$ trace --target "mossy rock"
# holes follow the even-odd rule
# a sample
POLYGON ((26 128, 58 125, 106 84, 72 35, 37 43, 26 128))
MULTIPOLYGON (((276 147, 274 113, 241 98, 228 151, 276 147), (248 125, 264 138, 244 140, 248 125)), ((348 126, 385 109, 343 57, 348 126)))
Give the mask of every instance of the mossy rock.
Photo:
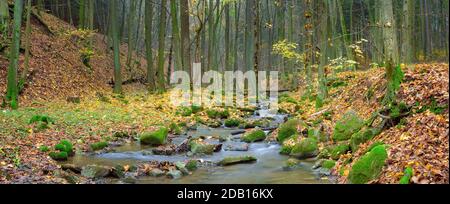
POLYGON ((266 135, 264 131, 262 130, 254 130, 254 131, 244 134, 241 139, 244 142, 251 143, 265 140, 266 139, 266 135))
POLYGON ((399 184, 410 184, 410 181, 413 176, 414 173, 412 168, 411 167, 407 167, 404 172, 404 174, 402 178, 400 179, 399 184))
POLYGON ((280 154, 286 155, 290 155, 291 152, 295 145, 298 143, 299 135, 296 134, 285 140, 282 144, 281 151, 280 149, 280 154))
POLYGON ((363 127, 365 122, 353 111, 349 111, 344 115, 342 119, 337 122, 335 126, 332 138, 336 141, 345 141, 350 139, 353 134, 357 132, 363 127))
POLYGON ((297 130, 298 126, 302 124, 303 123, 299 120, 295 119, 292 119, 281 125, 278 131, 278 135, 277 140, 281 143, 286 139, 298 133, 297 130))
POLYGON ((331 170, 336 165, 336 161, 332 160, 325 160, 324 162, 323 160, 322 167, 323 168, 324 168, 328 170, 331 170))
POLYGON ((73 145, 70 141, 66 140, 62 140, 61 142, 56 145, 55 146, 55 150, 58 150, 62 152, 66 152, 69 156, 72 156, 74 153, 73 149, 73 145))
POLYGON ((171 134, 176 135, 181 135, 183 133, 183 129, 177 124, 175 123, 171 123, 169 126, 170 132, 171 134))
POLYGON ((318 147, 317 140, 316 140, 312 138, 303 138, 300 142, 293 147, 291 152, 290 155, 300 159, 309 158, 317 156, 318 152, 318 147))
POLYGON ((372 180, 377 178, 381 172, 387 158, 387 153, 386 149, 384 145, 380 145, 375 147, 368 153, 363 156, 357 161, 353 165, 348 177, 348 181, 353 184, 364 184, 372 180))
POLYGON ((227 127, 238 127, 240 125, 241 121, 238 119, 230 118, 232 119, 229 119, 225 120, 224 125, 227 127))
POLYGON ((194 154, 204 154, 209 155, 213 154, 216 147, 216 145, 206 143, 202 141, 197 140, 193 140, 189 142, 190 151, 194 154))
POLYGON ((317 140, 317 141, 324 142, 328 141, 328 139, 325 133, 318 128, 311 128, 309 129, 308 130, 308 138, 313 138, 317 140))
POLYGON ((150 145, 162 145, 166 143, 168 133, 168 129, 166 128, 161 128, 158 130, 153 132, 145 133, 141 134, 140 138, 140 142, 143 144, 150 145))
POLYGON ((218 163, 218 164, 222 166, 226 166, 238 164, 249 163, 256 162, 257 160, 257 158, 252 156, 243 156, 241 157, 229 157, 225 158, 218 163))
POLYGON ((339 144, 341 145, 332 146, 334 147, 329 147, 330 158, 334 160, 338 160, 339 159, 341 155, 345 154, 350 150, 350 146, 347 144, 339 144))
POLYGON ((89 165, 82 168, 81 175, 87 178, 94 179, 104 178, 105 177, 109 175, 111 171, 111 169, 103 166, 93 165, 89 165))
POLYGON ((99 143, 94 143, 90 145, 90 146, 92 150, 92 151, 96 151, 101 150, 107 147, 108 145, 108 143, 106 142, 97 142, 99 143))
POLYGON ((211 119, 225 119, 229 117, 230 115, 229 111, 227 110, 229 109, 219 110, 214 109, 210 109, 206 111, 207 116, 211 119))
POLYGON ((299 160, 293 158, 289 158, 285 163, 285 165, 283 167, 284 170, 290 170, 294 169, 299 166, 300 162, 299 160))
POLYGON ((190 160, 186 163, 186 167, 189 171, 193 171, 197 170, 198 166, 198 161, 196 160, 190 160))
POLYGON ((380 133, 379 129, 373 128, 363 128, 358 132, 352 135, 350 142, 351 149, 354 153, 355 152, 358 150, 360 144, 362 144, 372 139, 378 134, 380 133))
POLYGON ((58 161, 66 161, 68 159, 68 155, 69 156, 67 152, 50 152, 49 155, 53 160, 58 161))

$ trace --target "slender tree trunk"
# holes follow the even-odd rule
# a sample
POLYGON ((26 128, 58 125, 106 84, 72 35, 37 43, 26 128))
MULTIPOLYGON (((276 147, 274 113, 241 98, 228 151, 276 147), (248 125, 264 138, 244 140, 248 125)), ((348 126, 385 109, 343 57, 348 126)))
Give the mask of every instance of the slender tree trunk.
POLYGON ((413 40, 412 36, 414 35, 413 30, 414 22, 414 18, 413 16, 415 12, 414 1, 412 0, 404 0, 403 3, 403 15, 402 36, 403 37, 402 44, 402 54, 404 62, 408 63, 412 63, 414 59, 413 46, 413 40))
POLYGON ((244 60, 244 64, 245 66, 244 71, 246 71, 253 70, 254 66, 252 56, 253 56, 254 46, 253 30, 254 24, 253 20, 254 16, 253 12, 255 1, 256 0, 247 0, 246 3, 246 16, 245 37, 245 41, 244 60))
POLYGON ((73 23, 72 10, 71 5, 71 1, 69 0, 65 1, 67 2, 68 12, 69 18, 69 22, 71 25, 75 25, 73 23))
POLYGON ((240 5, 241 5, 239 1, 235 1, 237 2, 234 2, 235 10, 234 28, 235 36, 234 34, 234 39, 233 62, 233 70, 236 71, 239 69, 238 64, 239 60, 238 59, 238 48, 239 30, 240 12, 240 5))
POLYGON ((230 29, 231 25, 230 14, 230 3, 226 3, 224 6, 225 12, 225 70, 229 71, 233 69, 232 68, 230 57, 230 48, 231 44, 230 37, 230 29))
POLYGON ((180 9, 181 29, 181 40, 180 47, 181 45, 180 51, 181 49, 182 63, 183 69, 188 71, 189 75, 191 75, 191 70, 190 43, 189 12, 189 1, 187 0, 181 0, 180 3, 180 9))
POLYGON ((145 3, 145 40, 146 48, 147 68, 147 82, 149 85, 149 89, 154 91, 155 87, 154 72, 153 64, 153 60, 152 39, 153 18, 153 5, 152 0, 146 0, 145 3))
POLYGON ((32 7, 31 6, 31 0, 27 0, 26 15, 26 19, 25 38, 25 51, 24 68, 19 81, 19 93, 23 90, 24 86, 25 86, 29 68, 30 53, 31 43, 31 21, 30 23, 31 11, 32 7))
POLYGON ((178 0, 170 0, 171 9, 172 29, 172 37, 174 49, 175 66, 175 70, 183 70, 182 63, 182 52, 180 44, 181 40, 179 24, 178 18, 178 0))
POLYGON ((165 48, 165 44, 166 24, 166 20, 167 16, 166 11, 166 4, 167 0, 161 0, 160 19, 159 25, 158 44, 158 70, 157 74, 159 82, 158 87, 160 91, 165 91, 165 87, 166 83, 165 82, 164 65, 165 53, 164 54, 165 48))
POLYGON ((12 109, 18 109, 18 88, 17 77, 19 57, 20 45, 21 28, 23 8, 23 0, 14 0, 14 23, 12 39, 12 46, 10 52, 10 62, 7 75, 7 88, 6 101, 12 109))
POLYGON ((118 27, 117 23, 117 8, 118 0, 112 0, 111 7, 111 22, 110 20, 111 25, 113 38, 114 56, 114 93, 119 94, 123 93, 122 92, 122 78, 121 74, 120 53, 120 43, 118 27))
POLYGON ((131 3, 129 10, 128 21, 128 37, 127 35, 128 41, 128 50, 127 61, 126 63, 129 71, 133 70, 132 69, 132 61, 133 55, 132 55, 134 48, 134 37, 133 37, 135 33, 134 30, 136 19, 136 0, 133 0, 129 3, 131 3))
POLYGON ((86 7, 86 0, 80 0, 79 3, 79 20, 78 24, 80 29, 85 29, 86 23, 86 19, 85 21, 86 13, 85 15, 86 9, 85 11, 86 7))

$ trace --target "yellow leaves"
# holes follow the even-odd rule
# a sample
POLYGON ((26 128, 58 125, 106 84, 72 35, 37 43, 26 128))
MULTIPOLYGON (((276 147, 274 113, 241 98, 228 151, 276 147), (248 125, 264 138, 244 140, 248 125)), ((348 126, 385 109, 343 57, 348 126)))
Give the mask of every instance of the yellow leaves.
POLYGON ((130 166, 128 165, 124 165, 126 166, 123 166, 125 172, 128 172, 130 170, 130 166))

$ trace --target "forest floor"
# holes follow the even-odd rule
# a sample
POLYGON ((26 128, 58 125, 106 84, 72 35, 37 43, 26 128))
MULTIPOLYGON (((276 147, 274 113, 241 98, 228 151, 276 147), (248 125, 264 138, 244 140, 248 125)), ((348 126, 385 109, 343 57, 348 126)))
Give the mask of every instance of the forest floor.
MULTIPOLYGON (((15 111, 6 109, 0 111, 0 183, 69 183, 61 174, 61 165, 49 157, 47 152, 40 150, 44 146, 52 147, 62 140, 70 140, 78 153, 89 152, 91 143, 107 141, 111 144, 127 142, 116 135, 126 135, 132 140, 140 133, 154 130, 161 126, 168 126, 172 123, 185 123, 189 125, 202 121, 206 123, 210 122, 204 111, 188 116, 180 116, 177 109, 169 104, 169 94, 155 94, 147 92, 144 85, 134 84, 124 86, 124 95, 111 95, 112 57, 102 35, 94 34, 94 53, 89 63, 92 68, 86 67, 81 60, 81 50, 85 49, 86 33, 82 32, 50 15, 42 14, 43 24, 33 17, 32 44, 28 84, 20 97, 20 109, 15 111), (54 122, 46 126, 29 122, 36 115, 49 116, 54 122)), ((413 183, 449 183, 449 108, 449 69, 448 64, 432 63, 402 66, 405 77, 398 94, 398 100, 404 102, 413 109, 403 122, 387 129, 354 152, 349 151, 339 157, 337 164, 330 173, 338 178, 336 182, 347 183, 347 176, 354 163, 366 153, 373 143, 382 142, 388 146, 388 158, 379 177, 370 183, 398 183, 406 167, 414 168, 413 183)), ((364 119, 368 119, 375 111, 380 109, 386 88, 385 73, 383 68, 375 68, 364 71, 347 71, 329 77, 335 80, 329 87, 329 96, 323 108, 315 109, 315 100, 302 99, 302 90, 306 87, 299 87, 299 91, 287 94, 294 100, 281 102, 281 108, 293 117, 311 123, 320 123, 328 137, 333 134, 334 126, 349 110, 353 110, 364 119)), ((136 56, 134 71, 130 73, 126 66, 126 46, 123 46, 121 55, 124 78, 129 79, 144 75, 145 60, 136 56)), ((6 79, 7 58, 0 54, 0 78, 6 79)), ((242 118, 246 112, 231 107, 231 118, 242 118)), ((318 144, 320 150, 337 143, 334 140, 318 144)), ((5 93, 7 81, 0 82, 0 93, 5 93)), ((85 178, 84 183, 95 182, 85 178)), ((23 62, 22 55, 19 62, 23 62)))

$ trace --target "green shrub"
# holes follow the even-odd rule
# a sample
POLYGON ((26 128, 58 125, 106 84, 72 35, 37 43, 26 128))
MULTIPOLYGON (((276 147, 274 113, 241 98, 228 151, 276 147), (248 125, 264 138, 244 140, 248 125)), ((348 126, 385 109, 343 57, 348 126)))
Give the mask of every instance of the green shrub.
POLYGON ((350 146, 346 144, 342 144, 340 145, 336 145, 338 146, 331 147, 329 151, 331 159, 336 160, 338 160, 339 159, 341 155, 345 154, 350 150, 350 146))
POLYGON ((49 156, 54 160, 59 161, 66 161, 68 158, 68 153, 66 152, 52 152, 50 154, 49 152, 49 156))
POLYGON ((96 151, 101 150, 107 147, 108 145, 108 143, 106 142, 100 142, 92 144, 90 146, 93 151, 96 151))
POLYGON ((186 117, 191 116, 193 113, 192 108, 183 106, 180 107, 179 106, 176 112, 177 115, 182 115, 180 116, 186 117))
POLYGON ((231 119, 224 120, 226 121, 224 123, 226 127, 237 127, 239 126, 241 121, 239 119, 235 119, 231 118, 231 119))
POLYGON ((278 131, 278 136, 277 138, 280 143, 281 143, 286 139, 296 134, 297 134, 297 127, 301 124, 300 120, 294 119, 292 119, 281 125, 278 131))
POLYGON ((342 141, 349 140, 353 134, 360 130, 364 125, 364 121, 354 112, 353 111, 349 111, 344 115, 342 119, 337 122, 335 126, 332 138, 336 141, 342 141))
POLYGON ((363 128, 358 132, 352 135, 350 142, 351 149, 354 153, 355 152, 358 150, 360 144, 362 144, 374 138, 380 132, 379 129, 373 128, 363 128))
POLYGON ((54 124, 54 120, 53 119, 46 115, 35 115, 30 119, 29 124, 37 123, 38 122, 42 122, 48 124, 54 124))
POLYGON ((191 108, 193 114, 199 113, 199 112, 203 111, 203 107, 201 106, 192 105, 191 108))
POLYGON ((168 129, 166 128, 160 128, 159 130, 152 132, 145 133, 141 134, 140 138, 140 142, 143 144, 150 145, 162 145, 166 143, 166 141, 168 133, 168 129))
POLYGON ((400 180, 399 184, 410 184, 410 181, 413 175, 413 169, 411 167, 407 167, 404 172, 404 175, 400 180))
POLYGON ((210 109, 206 111, 207 116, 211 119, 225 119, 229 117, 230 115, 229 111, 228 110, 228 109, 223 110, 221 111, 213 109, 210 109))
POLYGON ((62 152, 66 152, 69 156, 73 154, 73 145, 70 141, 66 140, 62 140, 61 142, 56 145, 55 146, 55 150, 58 150, 62 152))
POLYGON ((175 123, 171 123, 169 126, 170 132, 175 135, 181 135, 182 133, 182 129, 175 123))
POLYGON ((315 129, 312 128, 308 129, 308 136, 309 138, 313 138, 321 142, 326 142, 327 140, 327 138, 324 132, 317 128, 315 129))
POLYGON ((387 158, 387 153, 386 149, 384 145, 380 145, 375 147, 368 153, 363 156, 357 161, 354 164, 347 179, 353 184, 364 184, 378 177, 384 165, 387 158))
POLYGON ((324 162, 323 160, 322 167, 323 168, 327 169, 329 170, 333 168, 334 168, 334 167, 336 164, 337 163, 333 160, 325 160, 324 162))
POLYGON ((264 131, 262 130, 257 130, 244 134, 242 138, 240 139, 244 142, 250 143, 260 141, 262 141, 266 139, 266 135, 264 131))
POLYGON ((291 152, 290 155, 296 157, 300 159, 312 157, 317 155, 318 153, 318 149, 317 140, 316 140, 312 138, 304 138, 297 144, 293 147, 291 152))

